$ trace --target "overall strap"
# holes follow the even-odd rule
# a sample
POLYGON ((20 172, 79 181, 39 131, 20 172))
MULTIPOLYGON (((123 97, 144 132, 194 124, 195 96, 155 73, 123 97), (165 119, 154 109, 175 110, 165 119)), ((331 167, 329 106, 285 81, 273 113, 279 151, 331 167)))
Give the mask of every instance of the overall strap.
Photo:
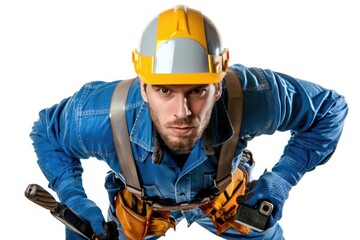
POLYGON ((215 185, 219 193, 223 192, 230 183, 232 179, 232 161, 234 157, 237 145, 240 138, 240 131, 242 119, 243 105, 243 93, 239 78, 233 70, 229 69, 225 77, 226 87, 227 85, 228 101, 228 113, 234 132, 232 137, 226 142, 222 146, 219 159, 216 178, 215 185))
POLYGON ((143 196, 143 191, 140 184, 136 167, 130 143, 129 135, 125 113, 126 113, 125 108, 129 89, 135 79, 135 78, 123 81, 122 81, 117 85, 115 89, 111 100, 110 111, 110 119, 112 130, 113 138, 114 142, 119 163, 121 167, 122 172, 125 179, 125 185, 127 190, 140 198, 143 196))

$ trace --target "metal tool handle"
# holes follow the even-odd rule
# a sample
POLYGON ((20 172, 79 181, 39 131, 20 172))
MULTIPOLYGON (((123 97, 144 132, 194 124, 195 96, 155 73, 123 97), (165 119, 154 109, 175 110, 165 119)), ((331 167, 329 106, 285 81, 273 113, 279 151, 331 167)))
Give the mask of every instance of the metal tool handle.
POLYGON ((54 211, 59 205, 58 203, 55 199, 50 193, 40 186, 36 184, 29 184, 25 191, 25 196, 31 201, 51 211, 54 211))
POLYGON ((25 191, 25 196, 31 201, 49 210, 52 215, 72 230, 85 238, 89 240, 97 240, 90 224, 82 219, 74 212, 67 206, 56 201, 54 197, 50 193, 40 186, 36 184, 29 184, 25 191))

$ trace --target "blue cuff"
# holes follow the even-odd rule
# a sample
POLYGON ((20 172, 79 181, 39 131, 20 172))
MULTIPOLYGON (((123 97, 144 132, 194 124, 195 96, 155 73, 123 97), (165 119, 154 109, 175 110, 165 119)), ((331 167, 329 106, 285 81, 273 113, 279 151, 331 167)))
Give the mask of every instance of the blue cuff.
POLYGON ((280 162, 276 163, 272 169, 272 171, 279 175, 293 186, 294 186, 299 182, 302 177, 307 171, 306 167, 302 165, 302 164, 291 158, 289 156, 283 155, 279 161, 280 162))
POLYGON ((61 202, 65 203, 65 204, 73 198, 79 198, 79 197, 83 198, 87 198, 87 196, 83 187, 81 177, 76 177, 78 178, 69 178, 60 183, 55 190, 61 202))

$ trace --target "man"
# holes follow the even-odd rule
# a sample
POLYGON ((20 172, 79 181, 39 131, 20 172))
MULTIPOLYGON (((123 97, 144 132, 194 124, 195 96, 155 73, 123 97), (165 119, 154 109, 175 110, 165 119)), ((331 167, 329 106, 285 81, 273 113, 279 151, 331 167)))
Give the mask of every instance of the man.
MULTIPOLYGON (((128 90, 117 82, 90 82, 72 96, 49 108, 42 110, 38 121, 34 124, 31 134, 39 165, 49 182, 49 187, 55 191, 61 201, 90 223, 99 239, 113 239, 118 234, 120 239, 155 239, 165 234, 166 230, 185 218, 188 224, 195 222, 212 232, 226 239, 283 239, 282 230, 278 223, 282 215, 282 209, 292 187, 296 185, 305 173, 328 161, 334 152, 341 134, 348 107, 343 97, 335 92, 312 83, 269 70, 245 67, 239 64, 228 67, 229 57, 227 49, 222 49, 220 35, 212 22, 198 11, 180 5, 161 13, 144 30, 139 51, 134 50, 133 59, 135 70, 138 76, 134 81, 119 81, 130 85, 128 90), (276 131, 291 131, 291 137, 277 163, 257 180, 250 183, 253 161, 249 152, 245 150, 248 141, 263 134, 272 134, 276 131), (82 184, 81 175, 83 171, 80 160, 90 157, 105 161, 112 170, 107 176, 105 184, 109 194, 110 205, 107 224, 95 203, 88 199, 82 184), (273 206, 264 231, 250 229, 248 225, 234 219, 239 205, 257 209, 262 201, 270 202, 273 206), (115 118, 121 109, 117 101, 125 95, 125 118, 115 118), (126 132, 117 130, 120 126, 126 128, 126 132), (117 231, 113 229, 113 222, 117 223, 117 231), (231 163, 222 161, 230 157, 231 163)), ((68 239, 82 239, 67 228, 66 233, 68 239)))

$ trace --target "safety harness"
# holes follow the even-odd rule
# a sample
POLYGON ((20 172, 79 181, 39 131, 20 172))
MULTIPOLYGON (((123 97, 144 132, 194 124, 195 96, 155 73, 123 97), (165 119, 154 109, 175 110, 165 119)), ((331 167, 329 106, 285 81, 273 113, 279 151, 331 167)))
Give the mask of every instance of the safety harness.
MULTIPOLYGON (((140 183, 131 147, 125 113, 125 107, 129 88, 135 79, 131 79, 120 82, 116 87, 112 97, 110 109, 110 118, 114 142, 116 149, 118 160, 122 170, 125 181, 125 189, 120 191, 115 201, 117 215, 120 220, 125 235, 131 239, 142 239, 149 235, 164 235, 167 229, 171 227, 175 229, 175 221, 169 217, 170 210, 186 210, 198 207, 211 219, 215 226, 219 235, 230 227, 232 227, 245 234, 250 230, 246 227, 233 222, 233 218, 237 208, 236 197, 245 193, 245 189, 247 185, 247 172, 239 168, 232 174, 232 162, 240 136, 240 130, 242 118, 243 102, 243 98, 241 85, 236 73, 232 70, 228 70, 225 79, 228 95, 228 113, 234 132, 232 137, 222 145, 220 152, 217 170, 216 179, 214 183, 216 192, 211 196, 195 202, 176 205, 164 206, 148 200, 140 183)), ((212 149, 211 133, 209 134, 204 134, 205 149, 212 149)))

